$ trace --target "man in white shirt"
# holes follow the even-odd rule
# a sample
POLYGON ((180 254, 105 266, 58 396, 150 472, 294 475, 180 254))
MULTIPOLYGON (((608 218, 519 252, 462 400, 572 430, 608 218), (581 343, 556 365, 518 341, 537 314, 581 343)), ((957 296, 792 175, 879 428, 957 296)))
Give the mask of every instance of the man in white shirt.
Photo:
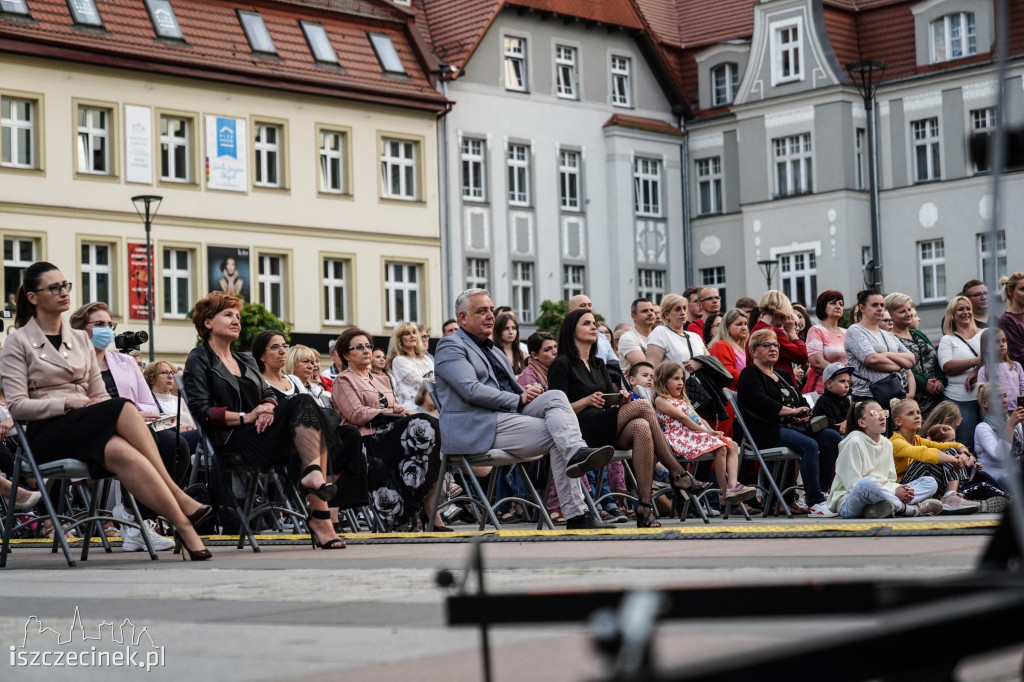
POLYGON ((647 338, 654 328, 657 318, 657 308, 650 300, 643 298, 637 298, 631 305, 631 318, 633 322, 633 329, 626 332, 619 338, 618 347, 618 355, 620 367, 624 375, 628 374, 630 367, 637 362, 646 361, 646 352, 647 338))

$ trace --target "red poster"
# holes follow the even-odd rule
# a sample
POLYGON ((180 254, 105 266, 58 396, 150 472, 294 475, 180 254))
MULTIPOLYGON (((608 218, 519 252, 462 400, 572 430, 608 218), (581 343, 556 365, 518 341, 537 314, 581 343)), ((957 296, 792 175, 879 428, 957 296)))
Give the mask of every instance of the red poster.
POLYGON ((129 286, 129 319, 138 320, 148 320, 148 308, 147 304, 148 286, 146 247, 144 243, 134 243, 128 242, 129 263, 128 270, 129 286))

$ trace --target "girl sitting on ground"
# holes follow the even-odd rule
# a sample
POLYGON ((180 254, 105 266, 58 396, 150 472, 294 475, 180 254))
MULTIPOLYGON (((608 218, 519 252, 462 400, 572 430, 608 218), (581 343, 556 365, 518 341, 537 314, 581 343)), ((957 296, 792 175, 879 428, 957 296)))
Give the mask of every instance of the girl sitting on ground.
POLYGON ((1024 455, 1024 430, 1021 425, 1024 420, 1024 407, 1016 405, 1014 410, 1009 412, 1009 402, 1005 390, 1000 384, 994 382, 979 384, 977 392, 980 407, 984 418, 977 426, 975 432, 976 453, 979 461, 1001 489, 1007 490, 1008 484, 1006 478, 1011 470, 1011 458, 1019 463, 1024 455), (1008 416, 1004 421, 1001 416, 1008 412, 1008 416))
POLYGON ((922 438, 917 434, 921 429, 921 412, 918 403, 912 399, 893 399, 890 403, 893 421, 898 430, 891 437, 894 449, 895 467, 902 483, 908 484, 926 475, 935 479, 942 492, 942 514, 970 514, 978 511, 979 504, 966 500, 959 492, 960 482, 968 480, 972 457, 959 442, 939 442, 922 438))
POLYGON ((737 505, 755 495, 755 489, 741 484, 737 481, 738 467, 738 445, 720 431, 713 431, 706 421, 698 415, 690 403, 686 394, 684 368, 677 363, 665 362, 656 369, 654 383, 654 403, 660 423, 670 446, 678 459, 692 461, 707 453, 714 453, 714 467, 719 484, 721 502, 727 505, 737 505))
POLYGON ((887 518, 897 514, 904 516, 930 516, 940 513, 943 505, 934 499, 938 484, 934 478, 927 476, 920 477, 908 484, 899 484, 893 454, 893 443, 883 437, 886 430, 888 413, 873 399, 851 405, 846 424, 846 436, 840 444, 835 474, 827 501, 829 508, 844 518, 862 518, 874 519, 887 518))

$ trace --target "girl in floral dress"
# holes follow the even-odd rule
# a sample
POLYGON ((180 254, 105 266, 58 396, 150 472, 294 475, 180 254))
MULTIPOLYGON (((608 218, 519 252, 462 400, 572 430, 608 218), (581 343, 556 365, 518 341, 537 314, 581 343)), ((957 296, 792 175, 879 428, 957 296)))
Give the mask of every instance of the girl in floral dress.
POLYGON ((684 368, 676 363, 666 362, 659 365, 655 373, 654 388, 654 404, 658 418, 669 444, 677 458, 690 462, 709 452, 714 454, 714 467, 719 485, 720 500, 726 505, 736 505, 754 496, 755 489, 741 484, 737 481, 739 445, 719 431, 715 431, 695 412, 686 395, 684 368))

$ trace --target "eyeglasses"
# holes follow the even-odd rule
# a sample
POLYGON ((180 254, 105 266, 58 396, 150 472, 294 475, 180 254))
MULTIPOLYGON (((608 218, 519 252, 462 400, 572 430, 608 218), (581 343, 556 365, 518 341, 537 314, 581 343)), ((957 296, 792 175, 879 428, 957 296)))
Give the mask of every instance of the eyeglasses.
POLYGON ((868 410, 867 413, 872 417, 877 418, 879 417, 888 418, 890 413, 889 410, 868 410))
POLYGON ((169 377, 173 377, 175 373, 174 371, 168 370, 163 370, 157 373, 160 374, 158 375, 169 377))
POLYGON ((988 291, 984 291, 966 295, 969 298, 988 298, 990 294, 988 291))
POLYGON ((268 350, 272 351, 287 350, 291 347, 287 343, 285 344, 275 344, 268 346, 268 350))
POLYGON ((72 289, 72 282, 64 282, 59 284, 53 284, 33 291, 33 293, 37 293, 47 289, 52 296, 59 296, 62 290, 70 293, 72 289))
POLYGON ((761 346, 760 347, 768 349, 779 349, 782 345, 778 343, 768 342, 764 342, 757 345, 761 346))
POLYGON ((373 346, 369 344, 360 344, 348 348, 346 352, 361 351, 373 351, 373 346))
POLYGON ((90 322, 85 325, 94 328, 105 328, 109 327, 113 332, 118 327, 117 323, 104 321, 93 321, 95 322, 90 322))
POLYGON ((722 297, 718 296, 711 296, 700 299, 700 302, 715 301, 720 301, 722 297))

